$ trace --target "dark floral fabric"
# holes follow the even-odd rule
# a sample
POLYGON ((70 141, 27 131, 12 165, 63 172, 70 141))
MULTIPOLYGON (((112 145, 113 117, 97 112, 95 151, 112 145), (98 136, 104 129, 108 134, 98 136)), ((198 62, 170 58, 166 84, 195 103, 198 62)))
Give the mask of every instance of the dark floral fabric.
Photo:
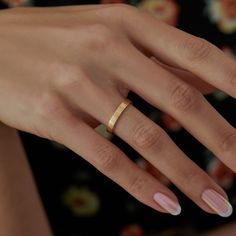
MULTIPOLYGON (((232 221, 236 218, 236 213, 227 219, 205 213, 185 196, 163 176, 136 152, 116 136, 107 136, 110 140, 123 150, 133 161, 167 185, 177 194, 183 209, 180 216, 175 217, 157 212, 139 202, 110 180, 104 176, 80 157, 60 144, 25 133, 20 132, 36 181, 39 191, 55 236, 90 236, 95 235, 114 236, 191 236, 216 227, 232 221)), ((1 0, 0 8, 15 7, 22 5, 29 6, 47 6, 74 5, 96 3, 120 3, 124 2, 146 10, 162 21, 195 35, 206 39, 220 48, 231 57, 236 57, 236 0, 201 0, 195 1, 173 0, 132 0, 128 1, 116 0, 88 1, 70 0, 1 0)), ((133 101, 134 105, 151 119, 164 128, 177 145, 194 161, 211 175, 228 193, 232 205, 236 207, 236 192, 235 175, 226 167, 208 150, 185 130, 170 116, 151 106, 135 94, 129 92, 129 98, 133 101)), ((235 100, 222 91, 218 91, 205 97, 235 128, 236 124, 236 117, 235 100)), ((97 128, 105 135, 104 127, 97 128)))

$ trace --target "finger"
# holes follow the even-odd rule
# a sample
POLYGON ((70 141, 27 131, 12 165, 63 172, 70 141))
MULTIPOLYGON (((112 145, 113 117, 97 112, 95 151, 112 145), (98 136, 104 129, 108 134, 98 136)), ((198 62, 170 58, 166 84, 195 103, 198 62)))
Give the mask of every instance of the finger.
POLYGON ((156 57, 167 64, 174 65, 189 71, 216 87, 236 98, 236 70, 235 61, 226 55, 218 48, 205 40, 189 34, 155 19, 156 18, 147 13, 140 11, 130 11, 130 17, 126 16, 124 27, 131 40, 135 42, 148 50, 156 57))
MULTIPOLYGON (((182 81, 174 75, 147 58, 134 47, 130 46, 121 51, 117 60, 124 61, 128 56, 130 61, 121 68, 113 71, 120 80, 128 86, 128 88, 142 97, 152 105, 169 114, 182 124, 182 126, 186 129, 196 138, 209 149, 227 165, 231 169, 236 172, 236 161, 235 157, 236 149, 236 134, 235 130, 208 102, 198 90, 182 81)), ((118 64, 121 62, 115 62, 118 64)))
MULTIPOLYGON (((208 212, 215 213, 202 199, 202 195, 205 196, 206 189, 213 189, 226 199, 227 197, 223 190, 203 171, 195 164, 187 158, 183 153, 171 140, 161 128, 155 125, 141 115, 141 113, 136 110, 131 106, 129 106, 118 120, 115 131, 118 136, 119 136, 127 142, 171 180, 177 186, 203 209, 208 212), (119 128, 119 124, 124 126, 119 128), (132 109, 131 113, 127 112, 132 109), (163 136, 163 140, 159 138, 163 136)), ((90 89, 86 92, 88 97, 91 95, 101 98, 96 100, 90 100, 86 104, 83 109, 102 123, 107 124, 116 107, 125 99, 116 92, 112 91, 113 96, 110 95, 111 90, 105 91, 96 87, 91 84, 87 85, 90 89), (95 107, 101 108, 97 113, 97 109, 93 109, 95 107)), ((230 205, 225 203, 227 200, 221 200, 217 209, 217 212, 223 216, 227 216, 231 213, 230 205), (221 207, 221 212, 219 213, 221 207)), ((70 93, 70 99, 78 106, 82 106, 79 104, 81 93, 71 90, 70 93)))
MULTIPOLYGON (((143 203, 159 211, 176 215, 180 213, 181 209, 175 195, 167 188, 152 176, 137 166, 120 150, 113 144, 107 140, 89 126, 73 116, 67 116, 66 120, 61 119, 58 123, 57 132, 60 142, 62 143, 89 162, 104 174, 122 187, 137 199, 143 203), (155 196, 156 201, 153 200, 155 196)), ((116 200, 114 199, 114 205, 116 200)))
POLYGON ((201 169, 186 156, 174 143, 163 130, 134 107, 131 104, 122 115, 116 125, 114 132, 136 150, 154 166, 170 179, 178 188, 203 209, 208 212, 217 213, 225 218, 232 214, 232 206, 227 201, 227 196, 222 188, 218 185, 201 169), (214 207, 210 199, 204 197, 210 192, 210 198, 214 198, 214 207))
POLYGON ((165 69, 173 74, 188 84, 189 84, 198 89, 201 93, 206 94, 212 93, 213 92, 217 90, 217 88, 216 88, 195 75, 185 70, 168 65, 161 62, 156 59, 157 58, 152 57, 151 59, 155 62, 161 66, 165 69))

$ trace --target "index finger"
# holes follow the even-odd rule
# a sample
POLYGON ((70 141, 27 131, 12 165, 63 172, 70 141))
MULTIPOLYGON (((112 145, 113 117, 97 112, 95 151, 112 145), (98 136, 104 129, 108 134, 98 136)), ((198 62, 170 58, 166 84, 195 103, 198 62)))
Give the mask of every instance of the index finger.
POLYGON ((141 11, 133 11, 132 17, 126 17, 125 20, 124 26, 129 37, 137 44, 149 51, 154 56, 165 63, 174 65, 187 70, 198 76, 207 82, 236 98, 236 64, 234 60, 227 56, 218 48, 204 39, 197 37, 161 22, 151 15, 141 11))

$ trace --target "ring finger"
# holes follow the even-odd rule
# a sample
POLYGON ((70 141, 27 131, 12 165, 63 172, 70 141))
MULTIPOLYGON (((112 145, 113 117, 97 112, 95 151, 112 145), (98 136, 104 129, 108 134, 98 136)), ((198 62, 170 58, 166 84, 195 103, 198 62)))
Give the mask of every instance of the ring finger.
MULTIPOLYGON (((215 213, 215 212, 222 216, 229 216, 232 211, 231 205, 226 201, 227 197, 224 191, 202 170, 194 163, 179 149, 162 129, 146 117, 132 105, 129 105, 119 119, 115 127, 114 132, 135 149, 145 158, 157 168, 165 175, 188 196, 203 209, 208 212, 215 213)), ((118 92, 113 92, 113 96, 104 90, 90 84, 90 90, 86 92, 88 97, 90 92, 100 98, 95 100, 90 100, 91 103, 82 108, 92 116, 103 124, 107 124, 114 111, 124 98, 118 95, 118 92), (92 109, 95 107, 99 107, 99 113, 96 109, 92 109)), ((74 92, 70 91, 70 97, 76 105, 81 107, 80 100, 81 93, 74 92)))
POLYGON ((214 109, 197 89, 183 81, 182 81, 175 75, 169 72, 154 62, 150 60, 132 46, 127 49, 122 51, 124 52, 119 54, 122 56, 118 59, 122 61, 129 57, 129 63, 125 64, 121 69, 115 71, 116 75, 126 86, 139 95, 152 105, 171 115, 183 125, 188 131, 217 156, 230 168, 234 171, 236 171, 236 159, 234 158, 236 150, 235 139, 236 141, 236 133, 234 128, 214 109))

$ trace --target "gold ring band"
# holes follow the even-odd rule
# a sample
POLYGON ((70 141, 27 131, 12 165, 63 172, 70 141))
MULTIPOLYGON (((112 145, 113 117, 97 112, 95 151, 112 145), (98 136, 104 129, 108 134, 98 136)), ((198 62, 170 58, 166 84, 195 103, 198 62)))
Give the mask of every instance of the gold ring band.
POLYGON ((110 119, 108 123, 107 130, 108 132, 112 133, 113 130, 118 119, 126 108, 127 108, 127 106, 133 102, 128 99, 125 99, 117 108, 114 113, 110 119))

